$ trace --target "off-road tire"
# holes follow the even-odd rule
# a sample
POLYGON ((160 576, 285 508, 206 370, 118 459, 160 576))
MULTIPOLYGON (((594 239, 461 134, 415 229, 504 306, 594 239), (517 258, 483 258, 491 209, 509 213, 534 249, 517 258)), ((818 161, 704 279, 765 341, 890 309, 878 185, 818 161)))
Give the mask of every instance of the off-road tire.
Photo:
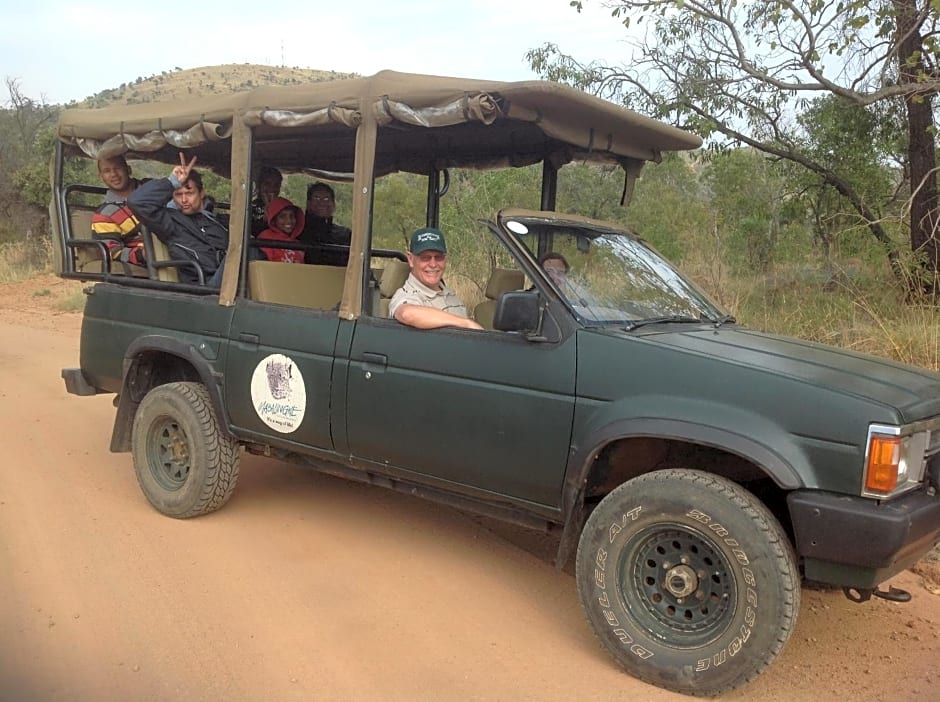
POLYGON ((580 537, 576 573, 578 589, 586 616, 604 646, 627 672, 646 682, 688 695, 715 695, 746 683, 767 667, 783 648, 795 625, 799 609, 800 581, 792 546, 777 520, 750 492, 725 479, 699 471, 672 469, 647 474, 624 483, 607 495, 591 514, 580 537))
POLYGON ((155 387, 142 400, 135 414, 132 432, 132 451, 137 480, 148 501, 161 513, 176 518, 189 518, 217 510, 229 500, 237 482, 240 456, 238 443, 220 429, 206 389, 202 384, 190 382, 175 382, 155 387))

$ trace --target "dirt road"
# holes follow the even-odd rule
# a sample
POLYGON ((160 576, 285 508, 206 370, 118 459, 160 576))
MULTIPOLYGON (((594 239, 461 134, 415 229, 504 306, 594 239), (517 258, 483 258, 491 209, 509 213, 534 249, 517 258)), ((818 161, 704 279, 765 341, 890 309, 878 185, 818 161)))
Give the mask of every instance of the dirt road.
MULTIPOLYGON (((296 467, 245 455, 236 495, 221 512, 183 522, 161 516, 148 505, 137 487, 129 455, 108 453, 113 411, 110 397, 78 398, 65 393, 59 369, 77 364, 80 314, 49 312, 49 304, 74 288, 52 278, 22 286, 0 285, 0 432, 4 454, 0 468, 0 699, 90 701, 167 700, 688 700, 641 683, 618 671, 594 639, 580 611, 572 575, 555 575, 549 561, 550 543, 402 495, 310 473, 296 467)), ((750 686, 721 697, 726 700, 777 701, 840 699, 900 701, 940 699, 940 597, 925 589, 919 576, 907 571, 893 583, 913 592, 913 602, 903 606, 879 600, 855 606, 838 593, 804 590, 799 625, 780 659, 750 686)))

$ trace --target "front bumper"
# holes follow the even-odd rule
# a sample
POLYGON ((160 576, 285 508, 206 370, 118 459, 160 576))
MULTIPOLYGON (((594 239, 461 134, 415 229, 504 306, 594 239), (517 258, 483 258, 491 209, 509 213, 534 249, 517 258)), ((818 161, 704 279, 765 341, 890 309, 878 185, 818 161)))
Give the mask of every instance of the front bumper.
POLYGON ((788 505, 793 526, 796 551, 803 561, 804 575, 807 579, 839 586, 863 589, 873 588, 915 563, 940 542, 940 496, 921 491, 911 493, 890 501, 880 503, 870 499, 816 491, 794 491, 788 495, 788 505))

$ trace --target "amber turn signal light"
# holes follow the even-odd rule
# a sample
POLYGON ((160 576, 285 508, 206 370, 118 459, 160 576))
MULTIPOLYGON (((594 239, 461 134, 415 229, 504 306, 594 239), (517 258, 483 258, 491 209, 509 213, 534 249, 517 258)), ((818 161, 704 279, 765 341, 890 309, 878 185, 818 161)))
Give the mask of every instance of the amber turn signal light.
POLYGON ((870 441, 865 486, 867 491, 883 493, 889 493, 897 487, 901 450, 901 437, 889 436, 872 436, 870 441))

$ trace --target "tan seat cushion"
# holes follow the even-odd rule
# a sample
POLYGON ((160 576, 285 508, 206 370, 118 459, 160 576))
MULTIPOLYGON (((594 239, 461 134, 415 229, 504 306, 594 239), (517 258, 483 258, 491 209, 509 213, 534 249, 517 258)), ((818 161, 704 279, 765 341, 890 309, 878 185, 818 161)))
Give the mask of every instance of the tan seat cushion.
POLYGON ((524 285, 524 274, 521 270, 500 268, 494 268, 491 273, 485 291, 486 299, 477 304, 473 311, 473 319, 486 329, 492 329, 497 299, 502 293, 521 289, 524 285))
MULTIPOLYGON (((99 246, 84 245, 73 248, 75 259, 76 271, 87 273, 101 273, 105 271, 102 259, 102 253, 99 246)), ((91 223, 94 210, 70 208, 70 235, 73 240, 93 240, 91 223)), ((146 268, 134 265, 129 266, 131 275, 137 277, 147 277, 148 273, 146 268)), ((111 262, 111 275, 125 275, 125 267, 117 262, 111 262)))
POLYGON ((337 309, 342 297, 346 269, 342 267, 266 261, 249 261, 248 266, 248 283, 250 297, 255 300, 311 309, 337 309))
POLYGON ((524 275, 521 270, 500 268, 494 268, 491 272, 484 295, 491 300, 497 300, 502 293, 520 289, 524 286, 524 275))
POLYGON ((389 317, 389 307, 390 299, 398 289, 402 287, 407 279, 410 269, 408 263, 399 259, 389 259, 379 279, 379 305, 378 316, 385 317, 389 317))
MULTIPOLYGON (((156 236, 151 236, 155 262, 162 262, 171 260, 167 245, 156 236)), ((160 267, 156 269, 157 279, 162 281, 175 282, 179 282, 178 271, 178 267, 160 267)), ((149 236, 146 232, 143 236, 149 236)))
POLYGON ((399 259, 389 259, 386 265, 382 270, 382 274, 379 280, 379 287, 380 295, 385 298, 391 298, 394 294, 405 282, 410 271, 408 263, 399 259))
MULTIPOLYGON (((102 255, 100 249, 96 246, 82 246, 71 248, 75 256, 76 270, 82 272, 103 272, 101 261, 102 255)), ((92 240, 91 220, 95 211, 91 210, 70 208, 69 218, 70 222, 70 234, 72 239, 79 240, 92 240)))

